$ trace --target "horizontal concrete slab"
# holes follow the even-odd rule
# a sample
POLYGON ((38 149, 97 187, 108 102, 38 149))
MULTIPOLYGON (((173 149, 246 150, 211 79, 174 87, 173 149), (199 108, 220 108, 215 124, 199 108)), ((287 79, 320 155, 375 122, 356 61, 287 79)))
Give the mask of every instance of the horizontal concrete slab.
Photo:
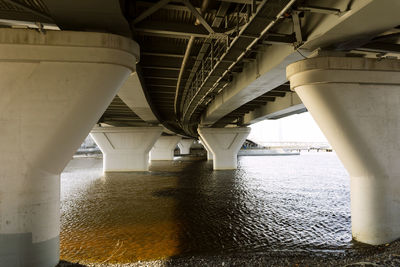
MULTIPOLYGON (((306 56, 316 49, 341 45, 351 45, 348 40, 354 41, 353 45, 357 44, 357 40, 367 40, 378 34, 394 28, 399 24, 398 13, 400 6, 400 2, 395 0, 369 1, 354 1, 350 7, 350 10, 343 12, 340 16, 332 15, 324 15, 323 19, 312 21, 305 21, 302 26, 302 30, 305 34, 307 39, 301 47, 301 53, 306 56), (377 21, 370 18, 382 18, 377 21)), ((208 106, 202 117, 201 125, 211 126, 220 119, 241 106, 287 81, 284 76, 286 72, 285 67, 291 63, 304 58, 291 46, 283 45, 273 45, 257 52, 259 52, 257 57, 254 61, 246 63, 242 73, 236 75, 233 80, 221 93, 216 96, 208 106)), ((341 9, 346 9, 342 1, 337 1, 337 5, 342 5, 341 9)), ((246 121, 259 121, 253 114, 251 119, 246 121)), ((262 111, 260 115, 265 115, 262 111)))
POLYGON ((265 105, 261 106, 253 111, 249 112, 250 113, 245 114, 243 124, 248 125, 262 121, 266 119, 277 119, 296 114, 308 111, 307 110, 301 100, 296 93, 290 92, 285 95, 287 96, 280 98, 276 98, 275 102, 269 102, 265 105))

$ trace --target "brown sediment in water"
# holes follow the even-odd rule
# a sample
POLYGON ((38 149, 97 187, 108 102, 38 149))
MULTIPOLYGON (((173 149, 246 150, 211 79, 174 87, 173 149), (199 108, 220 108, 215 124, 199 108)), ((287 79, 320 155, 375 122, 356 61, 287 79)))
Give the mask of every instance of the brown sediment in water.
POLYGON ((147 224, 117 225, 113 226, 99 227, 88 232, 75 229, 68 231, 68 234, 61 234, 61 258, 73 262, 100 263, 128 263, 140 261, 146 261, 158 259, 165 259, 179 254, 179 245, 176 236, 179 232, 176 222, 172 221, 147 224), (72 236, 79 237, 78 239, 74 238, 69 238, 72 236))
MULTIPOLYGON (((118 183, 105 181, 103 185, 94 184, 94 191, 89 190, 86 196, 76 202, 73 208, 68 214, 69 222, 64 224, 60 235, 61 247, 61 258, 70 261, 81 261, 95 263, 126 263, 138 261, 160 259, 167 258, 179 254, 179 224, 174 217, 174 210, 170 210, 175 204, 173 199, 158 199, 152 196, 154 192, 145 188, 139 189, 141 182, 139 178, 134 184, 135 190, 126 189, 122 196, 113 186, 117 184, 117 188, 124 186, 119 184, 130 177, 121 177, 108 177, 107 179, 118 179, 118 183)), ((170 177, 163 177, 157 183, 167 187, 173 186, 174 180, 170 177)))

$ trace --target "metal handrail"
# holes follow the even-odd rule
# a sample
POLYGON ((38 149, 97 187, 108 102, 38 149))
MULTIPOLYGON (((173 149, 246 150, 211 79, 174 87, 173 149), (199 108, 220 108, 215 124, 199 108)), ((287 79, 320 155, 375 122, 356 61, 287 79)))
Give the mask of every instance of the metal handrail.
POLYGON ((280 18, 297 0, 291 0, 277 15, 264 29, 259 36, 252 41, 241 54, 236 61, 231 64, 228 68, 214 84, 210 90, 208 90, 199 103, 193 103, 196 105, 190 113, 191 114, 187 114, 192 103, 194 99, 199 93, 202 89, 206 81, 210 78, 211 74, 218 66, 222 62, 224 58, 239 39, 244 32, 247 28, 247 26, 251 24, 260 11, 268 1, 264 0, 259 6, 254 14, 246 25, 242 27, 235 38, 230 43, 226 42, 226 46, 225 49, 219 50, 216 49, 212 51, 214 53, 218 51, 220 55, 213 55, 212 62, 216 58, 215 64, 212 64, 212 69, 205 78, 201 82, 200 87, 198 84, 198 72, 196 76, 196 81, 192 85, 190 89, 187 94, 191 98, 185 98, 182 112, 184 122, 188 118, 190 118, 196 109, 203 101, 208 94, 218 85, 221 80, 235 65, 238 62, 243 58, 247 51, 249 51, 253 45, 257 43, 272 27, 280 18))

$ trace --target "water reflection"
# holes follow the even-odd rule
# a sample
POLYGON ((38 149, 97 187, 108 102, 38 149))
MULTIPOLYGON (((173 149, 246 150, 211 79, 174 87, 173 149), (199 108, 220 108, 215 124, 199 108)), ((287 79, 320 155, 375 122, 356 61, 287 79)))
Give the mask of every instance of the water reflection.
POLYGON ((179 159, 172 162, 158 162, 152 165, 151 172, 135 173, 116 173, 103 177, 101 173, 101 159, 81 159, 79 165, 88 160, 91 169, 71 168, 77 162, 72 162, 66 172, 62 176, 62 207, 61 258, 69 261, 122 263, 163 258, 180 255, 216 254, 242 252, 291 250, 304 251, 337 251, 351 247, 349 199, 349 188, 347 175, 334 154, 313 154, 288 157, 240 157, 238 170, 230 171, 212 171, 212 162, 196 159, 191 160, 179 159))

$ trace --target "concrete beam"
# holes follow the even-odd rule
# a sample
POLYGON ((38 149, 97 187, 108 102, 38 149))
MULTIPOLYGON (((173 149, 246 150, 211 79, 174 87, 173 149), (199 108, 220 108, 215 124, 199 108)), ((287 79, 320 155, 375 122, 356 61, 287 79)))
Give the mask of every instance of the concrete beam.
POLYGON ((349 11, 345 12, 341 16, 325 15, 317 25, 309 24, 302 30, 309 32, 307 40, 302 47, 304 49, 313 50, 320 48, 329 47, 345 43, 353 43, 357 46, 361 42, 373 37, 380 33, 384 32, 393 28, 400 24, 400 20, 397 13, 400 9, 400 2, 396 0, 357 0, 352 3, 349 11))
POLYGON ((95 127, 90 134, 103 153, 103 172, 120 172, 143 171, 147 171, 149 167, 149 153, 155 143, 162 133, 162 127, 95 127))
POLYGON ((232 82, 219 94, 215 98, 208 106, 204 115, 203 113, 201 125, 212 125, 226 115, 243 105, 273 89, 284 83, 286 79, 285 69, 288 64, 295 62, 303 58, 300 54, 296 53, 293 47, 289 46, 274 45, 265 48, 263 52, 259 53, 255 61, 247 63, 244 68, 242 73, 237 74, 232 82))
POLYGON ((201 143, 206 151, 207 151, 207 160, 213 160, 213 154, 211 150, 207 145, 205 141, 203 140, 201 136, 199 136, 199 140, 200 138, 201 143))
POLYGON ((118 93, 118 95, 125 104, 137 115, 146 122, 157 125, 158 121, 146 99, 140 80, 136 72, 130 75, 130 76, 121 88, 118 93))
POLYGON ((124 6, 121 6, 120 1, 107 1, 89 0, 81 1, 59 0, 43 0, 44 5, 48 9, 52 19, 62 30, 87 31, 91 30, 92 31, 107 32, 124 36, 131 37, 131 31, 128 23, 122 11, 124 6))
POLYGON ((150 152, 150 156, 151 160, 173 160, 174 158, 174 150, 181 139, 181 137, 177 136, 161 136, 156 142, 150 152))
POLYGON ((252 129, 248 127, 239 127, 235 128, 231 128, 198 128, 198 132, 202 140, 208 149, 210 149, 213 155, 213 170, 220 170, 237 169, 237 154, 252 129))
POLYGON ((192 139, 181 139, 178 144, 179 150, 180 148, 180 153, 181 155, 186 154, 184 155, 190 154, 190 149, 192 145, 194 140, 192 139))
MULTIPOLYGON (((307 40, 302 46, 302 53, 307 55, 317 48, 339 44, 348 40, 356 40, 370 38, 377 34, 393 28, 400 24, 398 17, 398 11, 400 8, 400 2, 396 0, 384 0, 380 1, 368 0, 357 0, 352 3, 350 11, 345 12, 340 16, 332 15, 310 14, 302 24, 302 30, 306 35, 307 40), (379 18, 379 20, 371 19, 372 18, 379 18)), ((211 102, 202 116, 201 125, 212 125, 220 119, 244 104, 269 91, 278 85, 286 82, 285 73, 285 66, 303 58, 291 46, 273 45, 266 48, 258 54, 256 59, 252 62, 246 63, 242 73, 236 75, 231 83, 219 94, 211 102)), ((337 1, 333 4, 333 8, 342 8, 347 5, 348 1, 337 1)))
POLYGON ((261 106, 253 111, 248 112, 244 116, 244 122, 243 120, 244 125, 248 125, 253 124, 266 119, 277 119, 307 111, 307 110, 299 97, 293 92, 289 92, 291 93, 287 93, 285 97, 279 97, 273 102, 269 102, 265 105, 261 106))

